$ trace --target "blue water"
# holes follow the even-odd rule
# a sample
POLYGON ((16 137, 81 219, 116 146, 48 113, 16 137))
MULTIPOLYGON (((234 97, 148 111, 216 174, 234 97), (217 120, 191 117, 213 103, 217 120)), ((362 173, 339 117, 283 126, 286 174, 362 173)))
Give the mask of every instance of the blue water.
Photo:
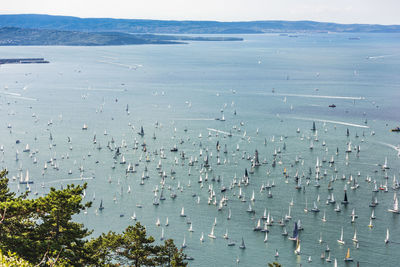
POLYGON ((244 35, 245 42, 194 42, 184 45, 93 47, 0 47, 1 57, 45 57, 51 64, 2 65, 0 69, 0 145, 4 146, 1 167, 8 169, 12 189, 21 192, 27 189, 18 183, 20 173, 30 172, 32 196, 45 194, 52 186, 59 188, 70 183, 88 183, 85 200, 93 202, 93 207, 74 218, 94 230, 93 236, 110 230, 121 231, 130 224, 133 211, 159 243, 162 227, 166 238, 173 238, 178 247, 186 237, 187 248, 183 251, 195 259, 189 266, 234 266, 238 257, 240 266, 263 266, 275 260, 275 248, 281 254, 277 260, 285 266, 331 266, 319 257, 328 244, 331 249, 331 259, 337 258, 339 266, 355 265, 358 260, 361 266, 375 266, 383 262, 388 266, 397 266, 400 237, 399 216, 386 211, 392 207, 394 191, 392 187, 393 176, 399 177, 398 134, 389 131, 399 124, 400 75, 400 34, 299 34, 297 38, 275 35, 244 35), (249 170, 255 149, 259 151, 260 160, 268 163, 255 168, 248 186, 240 185, 247 202, 238 200, 239 186, 234 186, 226 192, 227 204, 219 212, 217 206, 208 204, 209 186, 213 186, 218 204, 222 196, 220 189, 222 185, 229 187, 236 173, 237 181, 243 177, 245 168, 249 170), (293 199, 292 219, 285 224, 290 236, 295 222, 300 219, 304 229, 300 234, 302 255, 294 255, 295 243, 282 236, 282 228, 276 223, 288 212, 289 202, 293 199), (345 183, 350 203, 340 213, 334 212, 334 205, 326 205, 328 181, 337 175, 332 191, 338 203, 343 199, 345 183), (156 187, 161 191, 161 179, 157 169, 162 147, 167 158, 161 160, 166 176, 164 188, 165 199, 158 207, 152 204, 156 187), (252 231, 266 207, 275 221, 264 244, 264 233, 252 231), (128 163, 123 166, 118 156, 113 170, 114 152, 105 147, 112 137, 118 147, 124 139, 127 146, 120 149, 128 163), (302 179, 305 190, 296 191, 293 177, 297 171, 308 176, 309 167, 313 170, 309 185, 302 179), (314 186, 316 160, 329 160, 333 154, 335 162, 331 168, 327 162, 322 163, 319 189, 314 186), (202 179, 208 171, 209 181, 198 184, 202 161, 208 150, 212 170, 202 171, 202 179), (368 228, 372 209, 368 206, 374 194, 380 203, 375 209, 374 228, 368 228), (320 200, 317 204, 321 211, 317 214, 303 212, 307 198, 309 210, 319 194, 320 200), (267 190, 260 192, 260 186, 269 182, 276 185, 272 190, 273 198, 267 198, 267 190), (388 181, 389 192, 372 193, 375 179, 378 187, 388 181), (349 140, 353 146, 360 146, 359 155, 353 150, 346 161, 345 151, 349 140), (308 149, 316 134, 309 130, 316 120, 318 142, 314 141, 314 150, 308 149), (138 164, 136 173, 124 175, 129 162, 138 164), (361 186, 354 191, 347 182, 351 174, 361 186), (346 264, 342 261, 349 247, 355 262, 346 264), (226 229, 236 246, 228 247, 223 235, 226 229), (44 163, 54 157, 58 171, 49 164, 47 170, 43 170, 44 163), (141 176, 146 165, 150 177, 140 186, 141 176), (220 159, 222 165, 217 165, 216 141, 221 144, 220 159), (207 238, 216 217, 215 239, 207 238), (388 161, 387 180, 381 167, 386 157, 388 161), (351 239, 356 227, 359 244, 358 249, 351 239), (385 245, 384 240, 387 227, 393 242, 385 245), (276 156, 277 167, 272 167, 274 149, 283 151, 276 156), (352 224, 350 215, 353 207, 359 216, 352 224), (345 245, 337 244, 343 226, 345 245), (193 167, 188 166, 190 156, 199 158, 193 167), (246 212, 250 203, 255 210, 255 216, 246 212), (246 244, 246 250, 238 249, 243 236, 246 244), (181 207, 185 207, 186 219, 179 216, 181 207), (144 129, 145 137, 137 135, 141 125, 144 129), (193 224, 194 233, 189 232, 188 218, 193 224), (30 145, 31 153, 22 152, 26 144, 30 145), (97 211, 101 200, 106 208, 102 211, 97 211), (176 154, 169 150, 176 144, 179 150, 176 154), (232 220, 226 220, 229 207, 232 213, 232 220), (177 199, 170 199, 171 190, 177 194, 177 199), (327 222, 320 220, 325 210, 327 222), (145 141, 148 154, 141 150, 145 141), (202 244, 199 239, 203 231, 205 239, 202 244), (82 131, 83 124, 88 124, 88 131, 82 131), (249 201, 254 189, 255 202, 249 201), (217 131, 232 132, 232 137, 217 131), (286 180, 283 173, 285 167, 289 176, 286 180), (223 113, 226 121, 217 120, 223 113), (180 159, 182 150, 186 156, 185 160, 180 159), (136 138, 139 149, 133 149, 136 138), (228 154, 222 153, 226 143, 228 154), (156 226, 157 217, 163 226, 156 226), (297 154, 301 162, 294 163, 297 154), (168 216, 170 226, 164 226, 168 216), (371 182, 364 181, 367 176, 371 177, 371 182), (328 108, 333 102, 337 108, 328 108), (345 136, 347 127, 351 136, 345 136), (318 242, 321 232, 323 243, 318 242), (348 40, 358 36, 361 40, 348 40), (92 143, 96 134, 97 144, 92 143), (145 161, 147 154, 151 162, 145 161), (128 103, 129 115, 125 110, 128 103), (307 262, 309 255, 313 261, 307 262))

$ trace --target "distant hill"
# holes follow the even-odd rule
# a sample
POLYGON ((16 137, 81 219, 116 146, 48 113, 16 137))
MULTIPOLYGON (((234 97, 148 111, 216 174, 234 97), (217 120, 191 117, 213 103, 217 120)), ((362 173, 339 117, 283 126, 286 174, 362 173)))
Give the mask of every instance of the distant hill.
POLYGON ((145 34, 131 34, 119 32, 91 32, 65 31, 45 29, 26 29, 14 27, 4 27, 0 29, 0 46, 34 45, 43 45, 86 46, 113 45, 151 44, 180 44, 185 43, 182 41, 242 41, 242 38, 220 37, 202 37, 180 36, 145 34))
POLYGON ((194 21, 177 21, 155 20, 123 19, 99 18, 83 18, 63 16, 39 15, 35 14, 22 14, 18 15, 0 15, 0 27, 13 27, 39 29, 45 29, 75 31, 103 32, 107 31, 137 33, 189 34, 237 34, 260 33, 283 32, 354 32, 400 32, 400 25, 390 25, 390 26, 370 24, 345 24, 327 23, 308 21, 263 21, 241 22, 194 21))

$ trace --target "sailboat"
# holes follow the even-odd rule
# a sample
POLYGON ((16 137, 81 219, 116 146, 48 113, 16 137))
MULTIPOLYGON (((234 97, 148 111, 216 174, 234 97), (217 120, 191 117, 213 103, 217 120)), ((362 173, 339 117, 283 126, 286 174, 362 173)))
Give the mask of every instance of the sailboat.
POLYGON ((280 234, 283 236, 287 236, 288 234, 286 227, 284 227, 283 232, 280 234))
POLYGON ((344 261, 347 261, 345 262, 349 261, 353 261, 353 258, 351 258, 350 253, 350 248, 348 248, 346 255, 344 259, 344 261))
POLYGON ((184 212, 184 208, 183 206, 180 214, 180 217, 186 217, 186 216, 184 212))
POLYGON ((33 184, 33 180, 32 182, 29 178, 29 172, 27 169, 26 172, 25 179, 23 179, 23 174, 21 173, 20 177, 21 175, 20 182, 18 183, 23 184, 33 184))
POLYGON ((243 237, 242 236, 242 241, 240 246, 238 247, 241 249, 245 249, 246 248, 243 237))
POLYGON ((288 240, 292 240, 293 241, 298 240, 298 226, 296 221, 294 224, 293 236, 288 238, 290 239, 288 240))
POLYGON ((317 206, 315 200, 314 202, 314 207, 310 210, 313 212, 319 212, 320 211, 317 206))
POLYGON ((265 243, 268 241, 268 232, 265 232, 264 244, 265 243))
POLYGON ((294 251, 294 252, 296 255, 300 255, 301 254, 301 250, 300 241, 301 240, 297 239, 296 248, 294 251))
POLYGON ((202 232, 200 239, 201 242, 204 242, 204 233, 202 232))
POLYGON ((226 227, 226 231, 223 237, 224 239, 228 239, 229 238, 228 235, 228 230, 226 227))
POLYGON ((103 200, 101 200, 99 208, 100 211, 104 209, 103 204, 103 200))
POLYGON ((214 233, 214 226, 213 224, 210 234, 208 234, 208 238, 209 237, 213 239, 216 239, 216 237, 214 233))
POLYGON ((262 227, 261 226, 261 219, 258 219, 257 225, 255 226, 253 230, 256 231, 261 231, 262 227))
POLYGON ((348 202, 347 194, 347 190, 345 190, 344 193, 344 199, 341 203, 344 205, 346 205, 350 202, 348 202))
POLYGON ((388 209, 388 211, 394 213, 398 213, 396 214, 400 213, 399 209, 399 205, 398 200, 396 193, 394 194, 393 207, 392 209, 388 209))
POLYGON ((182 249, 187 247, 185 234, 184 237, 183 242, 181 247, 182 249))
POLYGON ((164 228, 162 228, 161 231, 161 235, 160 240, 163 241, 164 239, 164 228))
POLYGON ((358 243, 357 234, 357 232, 355 228, 353 239, 352 237, 352 240, 353 242, 358 243))
POLYGON ((385 244, 389 243, 389 230, 387 227, 385 242, 385 244))
POLYGON ((376 219, 376 217, 374 213, 374 208, 371 213, 370 219, 376 219))
POLYGON ((373 228, 372 220, 371 218, 368 226, 369 228, 373 228))
POLYGON ((338 243, 342 245, 346 244, 345 243, 345 241, 343 239, 343 226, 341 230, 341 235, 339 240, 337 240, 338 243))

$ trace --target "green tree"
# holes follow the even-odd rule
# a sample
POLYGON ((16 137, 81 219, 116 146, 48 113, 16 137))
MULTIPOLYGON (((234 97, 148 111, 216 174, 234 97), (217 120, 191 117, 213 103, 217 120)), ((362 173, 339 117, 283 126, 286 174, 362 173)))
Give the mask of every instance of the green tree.
POLYGON ((160 247, 158 261, 161 265, 165 265, 169 267, 171 266, 174 267, 180 267, 187 266, 187 264, 184 260, 186 256, 182 251, 182 249, 178 250, 172 239, 167 239, 169 240, 165 240, 164 245, 160 247))
POLYGON ((86 229, 83 225, 72 221, 72 216, 89 207, 91 203, 82 204, 82 194, 87 185, 80 186, 70 185, 62 190, 58 190, 51 188, 50 193, 45 196, 34 199, 27 199, 28 194, 24 194, 16 198, 15 193, 10 193, 8 186, 8 180, 5 176, 7 172, 3 171, 0 175, 0 214, 2 214, 0 228, 0 249, 3 251, 10 251, 15 252, 18 256, 35 264, 50 262, 63 262, 70 265, 79 266, 93 262, 84 250, 85 239, 91 232, 86 229))
POLYGON ((184 261, 185 257, 182 250, 178 250, 172 240, 166 240, 163 245, 154 245, 154 238, 146 235, 146 229, 139 222, 133 226, 129 226, 120 234, 111 231, 89 240, 87 238, 92 232, 85 228, 83 224, 76 223, 72 220, 73 216, 90 207, 91 203, 82 204, 83 196, 83 191, 88 185, 69 185, 61 190, 51 189, 47 195, 34 199, 28 199, 28 192, 18 196, 9 190, 6 171, 1 171, 0 179, 0 251, 12 251, 8 258, 0 253, 0 260, 19 260, 37 265, 56 266, 117 266, 121 264, 135 266, 188 266, 184 261))
POLYGON ((120 262, 126 264, 132 264, 137 267, 144 265, 154 265, 154 255, 156 255, 159 249, 158 247, 150 245, 154 242, 154 237, 146 237, 146 229, 138 221, 135 226, 128 226, 122 234, 119 239, 119 244, 116 251, 116 255, 120 262))

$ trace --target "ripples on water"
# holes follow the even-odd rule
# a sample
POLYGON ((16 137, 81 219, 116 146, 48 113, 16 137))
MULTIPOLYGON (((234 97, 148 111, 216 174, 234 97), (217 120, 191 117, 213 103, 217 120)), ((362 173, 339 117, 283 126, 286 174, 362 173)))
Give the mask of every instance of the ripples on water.
POLYGON ((82 47, 2 47, 4 57, 43 56, 52 62, 46 65, 3 65, 0 70, 2 76, 0 101, 1 117, 0 143, 3 147, 1 167, 9 169, 12 190, 25 191, 25 185, 19 185, 18 178, 28 170, 32 181, 31 192, 40 195, 47 193, 52 185, 58 188, 69 183, 88 183, 85 200, 94 202, 93 207, 75 218, 99 234, 108 230, 120 231, 133 222, 133 212, 158 241, 163 227, 165 238, 174 238, 178 247, 186 237, 185 253, 195 258, 190 266, 234 266, 238 257, 242 266, 261 266, 273 261, 276 248, 280 256, 277 260, 285 266, 310 266, 333 265, 319 258, 328 244, 331 250, 330 259, 337 258, 341 267, 348 247, 353 258, 364 266, 375 266, 383 261, 389 266, 395 266, 398 260, 399 215, 387 212, 393 202, 393 180, 398 178, 398 134, 388 131, 397 125, 398 114, 391 112, 397 109, 399 57, 379 57, 379 55, 398 55, 398 46, 393 35, 363 35, 357 42, 341 34, 320 34, 290 38, 274 35, 246 36, 247 41, 230 43, 213 42, 168 46, 82 47), (278 223, 290 210, 292 219, 285 221, 285 226, 291 237, 294 223, 300 220, 304 230, 300 231, 301 256, 294 255, 295 243, 282 235, 283 229, 278 223), (265 209, 275 220, 269 230, 267 243, 263 232, 252 231, 265 209), (372 208, 368 206, 375 195, 379 203, 374 210, 376 218, 369 227, 372 208), (259 154, 260 166, 251 168, 256 148, 259 154), (332 193, 342 212, 335 212, 336 204, 326 204, 332 193), (387 227, 393 242, 385 245, 384 241, 387 227), (316 203, 320 212, 304 212, 307 203, 308 210, 316 203), (341 205, 346 187, 349 201, 347 206, 341 205), (301 189, 296 190, 295 173, 301 178, 301 189), (345 245, 337 244, 343 226, 345 245), (242 182, 246 168, 249 173, 249 185, 242 182), (350 216, 353 208, 358 216, 352 224, 350 216), (215 223, 215 239, 207 237, 215 223), (210 168, 204 168, 204 158, 208 154, 210 168), (135 173, 126 173, 129 163, 135 168, 135 173), (320 188, 314 187, 318 168, 320 188), (381 170, 386 157, 390 169, 381 170), (360 248, 352 240, 355 229, 360 248), (238 249, 243 237, 246 250, 238 249), (316 132, 311 131, 312 121, 316 121, 316 132), (144 137, 137 134, 142 125, 144 129, 144 137), (105 210, 97 210, 102 199, 105 210), (187 217, 179 216, 183 206, 187 217), (27 143, 31 152, 22 152, 27 143), (189 232, 188 221, 192 223, 193 232, 189 232), (349 142, 352 153, 345 153, 349 142), (118 146, 122 155, 114 156, 118 146), (190 158, 199 160, 189 166, 190 158), (176 144, 178 152, 169 151, 176 144), (379 190, 387 184, 388 192, 379 190), (222 238, 228 230, 229 240, 222 238), (162 190, 166 200, 159 199, 162 190), (123 155, 127 164, 120 164, 123 155), (228 199, 220 206, 222 197, 228 199), (328 108, 333 102, 337 108, 328 108), (379 192, 373 192, 376 183, 379 192), (158 218, 162 226, 155 225, 158 218), (255 213, 247 212, 250 206, 255 213), (204 242, 199 241, 204 232, 204 242), (81 130, 86 123, 88 130, 81 130), (153 205, 154 198, 160 205, 153 205), (360 186, 351 190, 355 183, 360 186), (169 226, 164 225, 168 217, 169 226), (230 209, 231 219, 227 220, 230 209))

